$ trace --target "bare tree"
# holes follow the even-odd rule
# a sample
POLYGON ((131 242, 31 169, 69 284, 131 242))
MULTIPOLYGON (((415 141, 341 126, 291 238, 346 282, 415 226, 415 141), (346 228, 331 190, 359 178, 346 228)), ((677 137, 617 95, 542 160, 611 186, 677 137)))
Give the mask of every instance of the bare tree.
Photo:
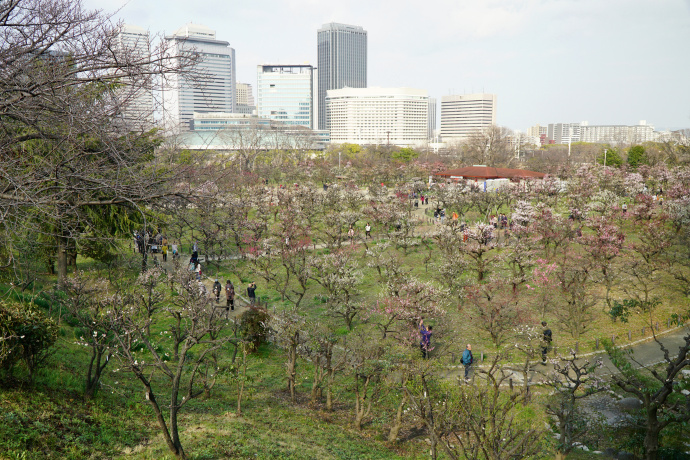
POLYGON ((517 161, 516 156, 511 141, 512 132, 506 128, 493 125, 481 130, 479 130, 471 134, 462 146, 464 162, 471 164, 479 164, 494 167, 512 167, 517 161))
POLYGON ((296 384, 297 362, 300 349, 306 341, 305 332, 306 319, 296 310, 290 310, 274 313, 270 318, 266 327, 271 331, 273 342, 286 350, 286 361, 285 368, 287 380, 287 388, 294 403, 296 396, 296 384))
POLYGON ((607 345, 607 351, 612 361, 621 374, 612 374, 613 383, 624 391, 638 398, 642 403, 642 410, 644 414, 644 422, 645 436, 644 441, 645 459, 650 460, 656 460, 661 457, 659 452, 661 432, 671 424, 684 423, 690 420, 690 395, 682 391, 682 387, 678 386, 678 378, 682 370, 690 366, 690 333, 684 337, 684 344, 678 348, 677 354, 673 356, 672 351, 665 347, 655 336, 655 340, 664 355, 661 369, 647 368, 619 349, 607 345), (631 360, 636 366, 631 365, 631 360))
POLYGON ((591 429, 593 425, 583 420, 583 415, 577 405, 577 401, 596 393, 607 389, 607 385, 595 375, 595 370, 603 365, 600 359, 593 363, 587 360, 579 359, 573 351, 570 356, 560 356, 554 360, 554 371, 546 377, 545 384, 554 390, 546 405, 546 412, 557 420, 556 430, 560 435, 558 442, 556 460, 564 460, 574 447, 574 443, 580 441, 591 429))
POLYGON ((322 256, 315 256, 311 258, 311 277, 325 289, 327 294, 327 315, 342 318, 350 331, 353 327, 353 321, 362 308, 358 299, 360 292, 359 286, 362 282, 362 272, 359 268, 353 248, 344 248, 333 253, 322 256))
POLYGON ((115 351, 115 334, 120 325, 118 321, 106 312, 121 308, 125 301, 122 293, 109 293, 109 286, 105 279, 91 280, 82 271, 67 279, 63 286, 67 297, 56 296, 61 302, 83 331, 83 335, 77 340, 82 344, 89 347, 91 354, 85 380, 85 390, 84 397, 88 400, 94 397, 101 385, 101 378, 115 351))
POLYGON ((145 219, 146 206, 156 200, 176 194, 170 187, 173 183, 174 170, 150 164, 157 141, 155 133, 138 131, 125 114, 139 92, 151 88, 155 78, 182 70, 194 62, 194 56, 182 57, 173 64, 166 56, 165 42, 148 53, 123 53, 118 41, 119 27, 99 12, 85 11, 80 0, 10 0, 0 5, 0 110, 0 229, 8 241, 29 228, 34 235, 48 235, 55 249, 59 280, 65 279, 69 248, 87 232, 94 241, 109 242, 115 233, 128 233, 128 222, 145 219))
POLYGON ((410 381, 405 388, 416 414, 424 423, 432 440, 432 458, 436 458, 436 446, 440 445, 450 459, 475 459, 480 458, 496 460, 528 457, 542 451, 539 441, 543 431, 531 423, 525 423, 520 417, 529 396, 524 389, 509 389, 507 383, 513 373, 503 369, 500 363, 502 358, 499 353, 489 364, 488 368, 480 371, 486 378, 478 379, 474 385, 458 386, 432 378, 433 373, 428 369, 420 369, 416 379, 410 381))
POLYGON ((173 274, 172 281, 178 295, 170 297, 168 306, 161 309, 160 314, 150 318, 143 304, 135 302, 110 310, 110 316, 120 324, 114 331, 117 346, 115 355, 118 359, 122 370, 131 371, 144 387, 146 399, 153 409, 163 436, 171 452, 178 458, 187 459, 180 440, 178 417, 181 409, 193 399, 210 391, 217 379, 215 352, 228 342, 236 339, 222 333, 227 323, 221 315, 221 310, 214 308, 204 286, 185 269, 173 274), (149 336, 147 331, 153 323, 163 319, 167 317, 167 330, 159 335, 149 336), (158 397, 167 392, 169 397, 159 401, 158 397))

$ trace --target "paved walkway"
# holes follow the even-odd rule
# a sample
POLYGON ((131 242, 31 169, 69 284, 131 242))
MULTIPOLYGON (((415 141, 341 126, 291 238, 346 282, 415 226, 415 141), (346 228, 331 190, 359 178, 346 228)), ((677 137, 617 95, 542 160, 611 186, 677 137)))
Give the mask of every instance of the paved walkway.
MULTIPOLYGON (((647 368, 665 362, 664 354, 659 345, 652 337, 627 345, 619 347, 625 350, 631 350, 629 357, 634 368, 647 368)), ((685 346, 685 338, 690 332, 690 327, 686 325, 658 334, 657 338, 661 344, 668 349, 670 358, 677 356, 680 347, 685 346)), ((582 361, 587 360, 593 363, 601 358, 602 366, 595 371, 598 376, 604 377, 619 373, 618 369, 614 366, 605 351, 577 355, 582 361)), ((545 366, 539 362, 533 362, 527 376, 529 385, 539 384, 545 376, 554 371, 553 365, 549 361, 545 366)), ((524 374, 521 369, 522 364, 506 364, 503 369, 510 369, 510 377, 515 385, 522 385, 524 381, 524 374)), ((464 368, 461 364, 448 367, 444 377, 452 379, 464 378, 464 368)), ((477 367, 485 369, 489 366, 481 365, 475 365, 475 372, 477 367)))

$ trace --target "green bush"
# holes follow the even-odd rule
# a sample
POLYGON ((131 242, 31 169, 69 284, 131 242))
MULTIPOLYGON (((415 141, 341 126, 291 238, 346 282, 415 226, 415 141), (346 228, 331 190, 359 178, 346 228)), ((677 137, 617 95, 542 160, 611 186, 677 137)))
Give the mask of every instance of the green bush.
POLYGON ((251 308, 240 316, 240 332, 243 338, 249 341, 254 345, 252 349, 256 350, 262 343, 265 343, 267 335, 265 325, 268 319, 268 315, 265 310, 258 308, 251 308))
POLYGON ((20 361, 24 363, 28 370, 31 379, 35 370, 43 363, 51 346, 56 342, 58 331, 58 326, 52 319, 46 316, 33 304, 25 304, 2 301, 0 305, 0 372, 11 374, 14 367, 20 361))

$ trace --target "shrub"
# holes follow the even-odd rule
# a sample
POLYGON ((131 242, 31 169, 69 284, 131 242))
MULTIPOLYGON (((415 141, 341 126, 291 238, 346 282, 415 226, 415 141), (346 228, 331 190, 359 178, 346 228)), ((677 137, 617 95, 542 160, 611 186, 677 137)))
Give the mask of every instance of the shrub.
POLYGON ((268 314, 265 310, 258 308, 249 308, 240 318, 240 333, 245 340, 250 341, 253 345, 252 349, 256 350, 261 344, 266 342, 267 335, 265 325, 269 317, 268 314))
POLYGON ((25 304, 2 301, 0 305, 0 371, 10 374, 16 364, 20 361, 24 363, 28 370, 31 380, 35 371, 45 361, 48 351, 57 339, 58 327, 52 319, 46 316, 33 304, 25 304))

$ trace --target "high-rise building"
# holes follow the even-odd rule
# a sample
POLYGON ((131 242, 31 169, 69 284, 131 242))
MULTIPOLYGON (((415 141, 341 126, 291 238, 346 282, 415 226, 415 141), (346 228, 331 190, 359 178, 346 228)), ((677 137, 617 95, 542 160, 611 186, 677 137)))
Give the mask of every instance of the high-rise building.
POLYGON ((257 113, 259 117, 280 121, 285 124, 304 126, 308 128, 313 128, 314 73, 312 65, 259 65, 257 69, 257 113))
POLYGON ((656 141, 659 135, 654 131, 654 127, 641 120, 638 125, 591 125, 586 121, 579 123, 561 123, 549 124, 546 137, 548 143, 559 144, 566 144, 574 142, 601 143, 606 143, 615 145, 622 144, 634 144, 652 141, 656 141))
POLYGON ((547 140, 549 143, 562 144, 566 144, 580 141, 581 129, 580 123, 558 123, 554 124, 548 124, 547 133, 547 140))
POLYGON ((170 56, 178 56, 189 53, 199 56, 202 60, 195 66, 196 76, 189 78, 182 73, 172 75, 164 90, 164 110, 168 127, 173 129, 188 130, 192 121, 194 112, 235 112, 235 84, 236 80, 235 61, 235 50, 229 46, 229 42, 217 40, 215 31, 203 25, 187 24, 165 39, 170 43, 170 56))
POLYGON ((256 109, 253 93, 253 89, 251 84, 236 82, 236 113, 251 115, 256 109))
POLYGON ((461 139, 465 138, 474 132, 479 131, 496 124, 496 95, 492 94, 478 93, 480 94, 454 95, 443 96, 441 100, 441 124, 440 133, 443 140, 461 139))
POLYGON ((526 134, 532 144, 536 145, 545 145, 547 142, 548 126, 544 126, 537 124, 527 129, 527 133, 526 134))
POLYGON ((325 24, 317 31, 318 77, 318 129, 324 130, 328 129, 326 113, 326 101, 327 91, 335 89, 350 88, 367 88, 367 32, 362 27, 336 23, 325 24))
POLYGON ((427 144, 429 104, 427 90, 407 88, 346 88, 337 90, 328 90, 326 108, 330 122, 330 143, 345 143, 389 145, 408 147, 421 146, 427 144))
MULTIPOLYGON (((128 78, 122 81, 123 85, 118 91, 122 108, 121 115, 132 128, 150 129, 154 122, 153 115, 154 111, 152 87, 150 76, 144 75, 135 80, 128 78)), ((150 59, 149 34, 145 29, 134 25, 123 25, 120 29, 116 39, 117 53, 123 61, 138 65, 145 63, 150 59)))
POLYGON ((437 102, 436 98, 429 98, 428 126, 428 139, 433 139, 437 124, 437 102))

